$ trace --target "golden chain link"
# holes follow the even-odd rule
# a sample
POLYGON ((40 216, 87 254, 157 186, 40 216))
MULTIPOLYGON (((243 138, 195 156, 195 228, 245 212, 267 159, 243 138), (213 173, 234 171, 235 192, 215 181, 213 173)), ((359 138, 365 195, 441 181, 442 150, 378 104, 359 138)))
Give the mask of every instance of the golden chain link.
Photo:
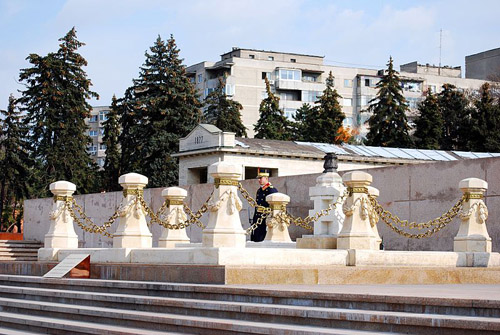
POLYGON ((419 239, 428 237, 441 230, 447 225, 458 215, 462 208, 465 201, 467 201, 467 196, 465 193, 458 202, 448 211, 439 217, 424 223, 409 222, 408 220, 401 220, 399 217, 384 209, 373 196, 369 196, 369 200, 372 207, 379 216, 381 220, 385 223, 394 231, 399 234, 408 238, 414 238, 419 239), (405 228, 422 230, 423 229, 427 229, 425 233, 415 234, 409 233, 398 227, 397 225, 405 228))
POLYGON ((252 233, 270 214, 272 212, 271 208, 266 207, 258 205, 255 199, 251 196, 250 195, 246 189, 244 189, 241 183, 238 183, 238 189, 244 198, 248 201, 249 205, 255 208, 261 214, 255 223, 254 223, 247 229, 246 230, 246 234, 248 235, 252 233))
POLYGON ((317 221, 322 217, 330 214, 331 211, 337 207, 335 206, 342 204, 345 200, 349 193, 348 189, 346 189, 343 195, 338 197, 337 201, 335 203, 331 203, 327 208, 315 213, 313 216, 308 216, 304 218, 291 216, 291 214, 287 212, 287 216, 288 215, 292 223, 305 229, 313 231, 314 227, 310 225, 317 221))
POLYGON ((98 233, 108 237, 114 237, 107 230, 115 221, 119 216, 118 209, 110 218, 110 219, 100 226, 97 225, 88 218, 80 205, 78 205, 75 199, 71 197, 67 197, 65 200, 65 205, 73 219, 81 229, 87 232, 94 233, 98 233), (74 207, 78 213, 79 217, 75 214, 74 207), (81 221, 83 218, 83 222, 81 221))

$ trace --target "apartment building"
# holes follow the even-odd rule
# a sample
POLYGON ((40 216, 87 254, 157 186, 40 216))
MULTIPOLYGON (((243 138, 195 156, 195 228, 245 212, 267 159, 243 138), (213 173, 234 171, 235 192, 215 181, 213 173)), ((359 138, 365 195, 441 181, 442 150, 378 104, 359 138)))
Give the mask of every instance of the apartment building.
POLYGON ((104 165, 106 145, 103 143, 104 129, 103 121, 107 120, 107 115, 110 109, 110 106, 94 106, 92 108, 90 117, 85 120, 88 126, 88 134, 92 141, 88 148, 89 153, 97 165, 102 168, 104 165))
MULTIPOLYGON (((222 54, 220 60, 216 62, 205 61, 188 67, 187 71, 191 81, 201 94, 201 98, 205 98, 218 84, 218 76, 226 79, 226 94, 242 104, 242 120, 250 137, 254 135, 253 129, 259 117, 259 104, 267 96, 264 79, 268 78, 275 93, 280 99, 280 106, 287 117, 291 119, 299 107, 306 103, 313 104, 325 88, 325 81, 331 71, 335 79, 333 84, 342 97, 340 102, 346 117, 343 125, 353 128, 358 128, 361 134, 366 134, 367 130, 366 124, 369 114, 360 112, 367 108, 370 100, 377 94, 376 85, 385 70, 333 66, 324 64, 324 57, 320 56, 238 48, 234 48, 229 52, 222 54)), ((400 78, 404 94, 408 101, 411 110, 409 114, 410 120, 414 117, 418 102, 422 100, 424 92, 428 89, 438 93, 444 83, 449 83, 465 90, 476 90, 485 82, 481 80, 461 78, 461 67, 439 67, 412 62, 401 66, 400 78)))

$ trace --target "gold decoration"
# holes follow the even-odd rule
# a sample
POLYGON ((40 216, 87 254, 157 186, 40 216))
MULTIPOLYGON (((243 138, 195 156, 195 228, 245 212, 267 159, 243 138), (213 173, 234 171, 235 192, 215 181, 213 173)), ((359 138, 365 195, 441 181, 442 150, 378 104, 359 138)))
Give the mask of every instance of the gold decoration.
POLYGON ((55 202, 60 201, 65 201, 70 200, 70 201, 74 198, 71 196, 66 196, 56 195, 53 197, 53 201, 55 202))
POLYGON ((239 186, 240 184, 238 180, 228 179, 215 178, 214 180, 215 188, 219 188, 220 185, 227 186, 239 186))

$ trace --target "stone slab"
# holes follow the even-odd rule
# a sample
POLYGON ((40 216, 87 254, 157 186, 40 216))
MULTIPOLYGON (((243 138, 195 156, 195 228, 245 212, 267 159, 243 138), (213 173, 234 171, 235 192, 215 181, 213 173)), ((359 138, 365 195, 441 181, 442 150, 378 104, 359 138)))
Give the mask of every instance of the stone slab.
POLYGON ((299 249, 336 249, 337 245, 337 236, 331 235, 303 235, 302 238, 297 238, 296 243, 296 247, 299 249))
POLYGON ((57 261, 62 261, 66 257, 71 254, 88 254, 91 256, 92 262, 99 263, 131 263, 131 258, 130 254, 133 249, 125 248, 82 248, 80 249, 59 249, 57 256, 57 261))

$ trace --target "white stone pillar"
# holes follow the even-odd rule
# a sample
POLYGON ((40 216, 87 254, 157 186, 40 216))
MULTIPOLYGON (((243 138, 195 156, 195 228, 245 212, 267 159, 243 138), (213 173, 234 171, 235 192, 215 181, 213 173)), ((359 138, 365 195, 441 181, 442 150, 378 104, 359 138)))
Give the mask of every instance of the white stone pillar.
POLYGON ((344 174, 343 179, 344 184, 347 186, 349 194, 344 204, 343 209, 345 216, 344 223, 337 240, 337 249, 363 249, 376 250, 375 245, 375 239, 369 218, 369 211, 370 205, 368 197, 368 191, 367 187, 372 183, 372 177, 370 174, 360 171, 355 171, 344 174))
POLYGON ((275 219, 283 212, 286 212, 286 205, 290 202, 290 198, 288 195, 281 193, 274 193, 266 196, 266 200, 269 204, 272 211, 270 216, 266 219, 267 229, 267 233, 264 242, 285 242, 292 243, 289 233, 287 225, 283 222, 275 219))
MULTIPOLYGON (((314 231, 313 235, 305 235, 297 239, 297 248, 332 249, 337 248, 337 237, 342 227, 345 216, 342 211, 342 205, 337 205, 328 215, 321 217, 314 224, 314 231)), ((310 216, 314 215, 322 210, 327 209, 331 204, 335 203, 340 196, 344 193, 345 187, 340 176, 336 171, 322 173, 316 180, 316 185, 309 188, 309 195, 314 204, 314 208, 308 212, 310 216)))
MULTIPOLYGON (((187 195, 187 190, 177 187, 170 187, 162 190, 162 195, 168 203, 167 209, 165 213, 162 217, 162 220, 172 225, 177 225, 187 220, 187 217, 184 211, 184 200, 187 195)), ((181 229, 168 229, 164 227, 161 227, 161 237, 159 238, 158 247, 163 248, 175 248, 175 243, 189 243, 190 241, 185 228, 181 229)))
POLYGON ((124 197, 120 209, 119 223, 115 233, 113 235, 113 248, 152 248, 152 235, 147 225, 146 216, 146 211, 141 205, 134 193, 138 191, 142 193, 144 188, 148 182, 148 178, 142 175, 135 173, 129 173, 119 177, 119 182, 123 189, 123 193, 124 197))
MULTIPOLYGON (((377 224, 379 221, 379 217, 377 213, 370 207, 370 224, 372 228, 373 232, 374 239, 372 241, 374 244, 372 248, 370 249, 379 250, 380 246, 382 242, 382 240, 380 236, 378 231, 377 224)), ((377 188, 370 186, 367 187, 368 191, 368 194, 373 197, 376 198, 378 197, 380 192, 377 188)))
POLYGON ((208 205, 209 213, 208 223, 205 229, 203 230, 202 243, 204 247, 245 247, 246 241, 246 233, 242 226, 239 213, 242 207, 242 203, 238 196, 238 182, 241 175, 241 166, 227 163, 222 161, 209 166, 209 173, 214 179, 214 193, 208 205))
POLYGON ((460 181, 459 186, 460 190, 469 198, 464 202, 462 211, 459 215, 462 221, 458 233, 454 239, 454 252, 491 252, 492 244, 491 239, 487 231, 486 222, 488 215, 488 211, 486 206, 483 201, 484 192, 488 189, 488 185, 486 181, 476 178, 468 178, 460 181))
POLYGON ((50 184, 49 188, 54 196, 54 201, 52 210, 50 214, 50 221, 51 221, 48 233, 45 235, 44 248, 49 249, 56 249, 65 248, 67 249, 78 248, 78 237, 74 228, 74 221, 66 207, 65 201, 67 197, 71 197, 76 189, 76 185, 70 182, 64 181, 57 181, 50 184))

